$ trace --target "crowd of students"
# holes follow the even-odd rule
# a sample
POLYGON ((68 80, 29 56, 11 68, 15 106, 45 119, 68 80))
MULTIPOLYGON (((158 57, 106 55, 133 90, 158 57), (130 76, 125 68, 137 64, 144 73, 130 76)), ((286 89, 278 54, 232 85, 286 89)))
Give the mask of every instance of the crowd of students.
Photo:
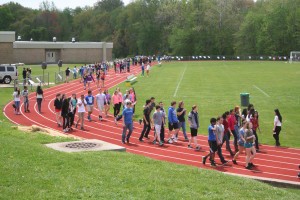
MULTIPOLYGON (((72 131, 73 127, 78 128, 84 130, 85 113, 87 113, 87 120, 92 122, 92 115, 95 104, 99 111, 98 118, 101 122, 104 117, 108 117, 111 105, 113 106, 113 113, 116 126, 121 119, 122 120, 123 128, 121 143, 129 143, 133 128, 133 118, 137 101, 136 94, 134 88, 125 91, 124 96, 118 87, 111 95, 104 87, 105 76, 110 67, 105 63, 96 63, 95 65, 83 66, 77 71, 76 65, 73 70, 74 74, 78 72, 81 77, 80 82, 84 84, 84 90, 88 88, 87 96, 81 95, 78 99, 74 93, 69 98, 64 94, 57 94, 54 103, 54 110, 56 114, 56 121, 58 126, 62 128, 65 133, 72 131), (94 79, 95 74, 97 82, 98 94, 93 95, 90 84, 94 79), (77 121, 74 122, 76 113, 78 113, 77 121), (100 79, 102 83, 100 86, 100 79)), ((237 105, 234 109, 225 112, 220 116, 211 119, 208 129, 208 143, 210 151, 207 155, 202 158, 202 163, 205 164, 208 157, 212 166, 216 166, 215 157, 216 151, 222 164, 229 162, 224 158, 222 151, 222 147, 225 142, 226 149, 232 157, 232 161, 235 165, 240 154, 246 153, 245 168, 250 169, 254 166, 253 161, 258 150, 259 152, 259 144, 257 131, 260 131, 259 124, 259 115, 252 104, 242 111, 237 105), (233 151, 229 140, 233 135, 233 151)), ((149 139, 151 129, 154 128, 153 144, 157 144, 162 146, 166 143, 177 143, 179 131, 182 130, 184 141, 187 142, 187 148, 199 151, 201 148, 197 141, 197 136, 200 123, 197 105, 193 105, 188 114, 183 102, 172 101, 166 113, 163 102, 156 105, 154 96, 149 99, 146 100, 143 109, 143 118, 138 121, 144 125, 139 137, 139 142, 144 142, 144 139, 149 139), (190 136, 186 131, 186 117, 190 130, 190 136), (165 135, 165 128, 166 124, 168 129, 167 135, 165 135)), ((13 93, 15 114, 20 114, 20 105, 21 97, 23 97, 24 107, 24 113, 29 112, 29 92, 26 85, 21 93, 18 87, 13 93)), ((275 109, 275 113, 273 135, 277 146, 280 146, 279 136, 282 124, 282 117, 278 109, 275 109)), ((42 87, 38 86, 36 92, 36 100, 39 114, 41 113, 42 103, 44 97, 42 87)), ((124 70, 128 70, 128 64, 131 60, 123 60, 114 63, 116 73, 118 69, 120 73, 124 70)), ((68 67, 66 74, 71 71, 68 67)), ((144 64, 142 59, 141 65, 143 68, 144 64)), ((144 63, 150 65, 150 61, 144 63)))

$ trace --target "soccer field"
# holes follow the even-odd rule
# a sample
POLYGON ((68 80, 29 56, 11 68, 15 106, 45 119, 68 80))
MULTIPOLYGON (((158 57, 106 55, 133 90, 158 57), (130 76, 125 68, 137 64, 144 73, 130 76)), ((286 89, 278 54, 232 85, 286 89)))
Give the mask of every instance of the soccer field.
MULTIPOLYGON (((254 104, 255 109, 259 111, 261 133, 258 133, 260 143, 273 145, 274 141, 272 133, 274 114, 274 109, 279 108, 283 117, 283 127, 280 135, 280 139, 282 146, 300 147, 300 130, 299 123, 300 117, 298 113, 300 110, 300 64, 290 64, 282 62, 258 62, 254 61, 248 62, 212 61, 206 62, 178 62, 164 63, 160 66, 153 67, 150 73, 150 77, 139 77, 137 83, 133 85, 136 91, 138 100, 136 108, 137 115, 136 118, 140 118, 145 100, 153 96, 156 98, 156 102, 163 101, 167 110, 172 100, 185 101, 185 107, 189 112, 193 104, 199 105, 200 127, 200 134, 207 134, 207 129, 210 117, 216 117, 240 104, 240 93, 245 92, 250 93, 250 103, 254 104)), ((126 88, 124 82, 120 86, 123 92, 126 88)))

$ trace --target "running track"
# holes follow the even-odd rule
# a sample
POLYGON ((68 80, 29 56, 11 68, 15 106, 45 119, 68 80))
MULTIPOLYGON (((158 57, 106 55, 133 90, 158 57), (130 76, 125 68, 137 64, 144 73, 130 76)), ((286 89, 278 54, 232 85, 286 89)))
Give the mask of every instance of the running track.
MULTIPOLYGON (((155 159, 160 160, 204 168, 212 169, 209 162, 205 165, 200 162, 203 155, 208 153, 207 136, 199 135, 198 140, 202 148, 200 152, 195 151, 187 148, 187 142, 183 142, 183 137, 181 133, 179 135, 179 140, 177 144, 166 144, 162 147, 152 144, 153 134, 150 134, 150 140, 144 140, 143 144, 137 140, 143 127, 135 122, 134 125, 134 130, 130 140, 130 144, 122 145, 121 140, 122 125, 120 121, 118 126, 115 126, 112 115, 100 122, 97 120, 98 110, 95 108, 92 116, 93 122, 85 121, 85 132, 75 128, 71 134, 84 138, 91 139, 97 139, 126 147, 128 152, 145 156, 155 159)), ((218 166, 214 169, 225 173, 245 176, 257 179, 263 179, 300 185, 300 179, 297 178, 298 171, 298 166, 300 163, 300 149, 281 147, 275 147, 267 145, 260 145, 261 152, 257 154, 254 163, 257 166, 251 170, 244 169, 245 156, 241 154, 237 161, 239 165, 235 165, 231 162, 223 166, 218 166)), ((21 115, 13 115, 12 101, 4 107, 4 115, 11 121, 16 124, 30 126, 34 124, 40 126, 60 131, 63 130, 56 125, 53 103, 56 93, 65 93, 68 97, 73 93, 77 93, 77 96, 88 93, 83 88, 79 81, 76 80, 69 83, 58 85, 45 90, 44 95, 45 99, 42 103, 42 114, 38 114, 34 93, 30 93, 30 107, 31 113, 23 113, 23 103, 21 106, 21 115)), ((106 77, 105 86, 111 88, 124 81, 128 75, 133 74, 137 75, 140 71, 140 67, 131 67, 131 73, 115 74, 112 69, 106 77)), ((222 150, 226 160, 231 160, 229 153, 224 149, 222 150)), ((95 84, 92 84, 93 95, 97 94, 97 88, 95 84)), ((216 154, 216 162, 220 163, 218 156, 216 154)))

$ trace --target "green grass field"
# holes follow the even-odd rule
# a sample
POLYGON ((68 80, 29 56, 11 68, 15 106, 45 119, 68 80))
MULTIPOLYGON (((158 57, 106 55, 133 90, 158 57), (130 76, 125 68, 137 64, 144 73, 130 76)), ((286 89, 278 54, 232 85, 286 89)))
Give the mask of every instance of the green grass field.
MULTIPOLYGON (((292 189, 277 188, 257 181, 223 174, 219 172, 154 160, 140 156, 122 152, 89 152, 72 154, 59 152, 46 148, 43 144, 70 140, 71 139, 52 137, 36 133, 25 133, 11 128, 12 124, 0 112, 0 126, 1 130, 0 139, 0 199, 225 199, 229 198, 238 199, 298 199, 300 195, 300 190, 292 189)), ((135 86, 138 91, 138 98, 142 99, 152 95, 162 99, 166 102, 171 101, 178 83, 179 74, 171 71, 182 71, 187 67, 193 66, 197 72, 198 67, 193 63, 174 63, 155 68, 151 72, 151 77, 140 78, 135 86), (161 87, 159 83, 164 83, 161 87)), ((206 114, 205 108, 210 105, 210 112, 218 114, 218 107, 222 110, 232 105, 229 100, 214 104, 203 95, 208 93, 203 90, 210 87, 208 83, 204 84, 204 79, 200 80, 201 75, 196 75, 187 68, 180 85, 177 95, 201 94, 202 98, 188 101, 184 99, 190 105, 197 101, 201 108, 201 125, 204 133, 210 113, 206 114), (194 92, 187 84, 202 82, 199 88, 195 86, 194 92), (186 74, 195 81, 185 83, 186 74), (182 91, 186 87, 186 92, 182 91)), ((11 99, 12 88, 0 88, 1 101, 0 109, 11 99)), ((205 70, 205 66, 200 66, 209 63, 198 63, 200 72, 207 74, 210 69, 205 70)), ((262 114, 265 109, 257 105, 259 102, 253 102, 262 114)), ((286 140, 289 144, 297 146, 297 141, 286 140)), ((224 66, 217 67, 217 63, 211 63, 212 68, 224 68, 224 66)), ((239 103, 238 93, 237 97, 233 97, 234 103, 239 103)), ((251 91, 253 101, 254 94, 261 95, 251 91)), ((274 119, 270 113, 270 120, 274 119)), ((182 99, 178 96, 176 100, 182 99)))
MULTIPOLYGON (((153 96, 156 98, 156 102, 163 101, 165 105, 165 109, 169 107, 171 101, 185 101, 185 107, 189 112, 193 104, 199 105, 200 127, 201 134, 207 134, 207 129, 210 117, 216 117, 240 104, 240 92, 246 92, 250 93, 250 103, 254 104, 255 109, 259 111, 261 133, 259 133, 259 140, 261 143, 273 145, 274 141, 272 134, 274 115, 274 109, 279 108, 283 117, 283 128, 280 136, 281 144, 285 146, 300 147, 300 127, 298 126, 300 118, 298 114, 300 110, 300 64, 289 64, 282 62, 228 62, 230 61, 216 62, 211 61, 209 62, 179 62, 165 63, 161 66, 155 67, 151 70, 150 77, 139 77, 137 83, 133 85, 136 91, 138 99, 138 103, 136 107, 137 113, 136 119, 141 117, 142 107, 146 100, 153 96)), ((126 89, 125 84, 123 83, 119 85, 123 91, 126 89)))

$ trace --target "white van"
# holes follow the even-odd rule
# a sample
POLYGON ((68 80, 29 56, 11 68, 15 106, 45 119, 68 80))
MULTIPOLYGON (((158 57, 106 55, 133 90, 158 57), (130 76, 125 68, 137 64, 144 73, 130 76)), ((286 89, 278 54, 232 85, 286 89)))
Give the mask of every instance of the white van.
POLYGON ((0 64, 0 82, 3 83, 8 84, 13 80, 18 79, 18 72, 17 65, 15 64, 0 64))

